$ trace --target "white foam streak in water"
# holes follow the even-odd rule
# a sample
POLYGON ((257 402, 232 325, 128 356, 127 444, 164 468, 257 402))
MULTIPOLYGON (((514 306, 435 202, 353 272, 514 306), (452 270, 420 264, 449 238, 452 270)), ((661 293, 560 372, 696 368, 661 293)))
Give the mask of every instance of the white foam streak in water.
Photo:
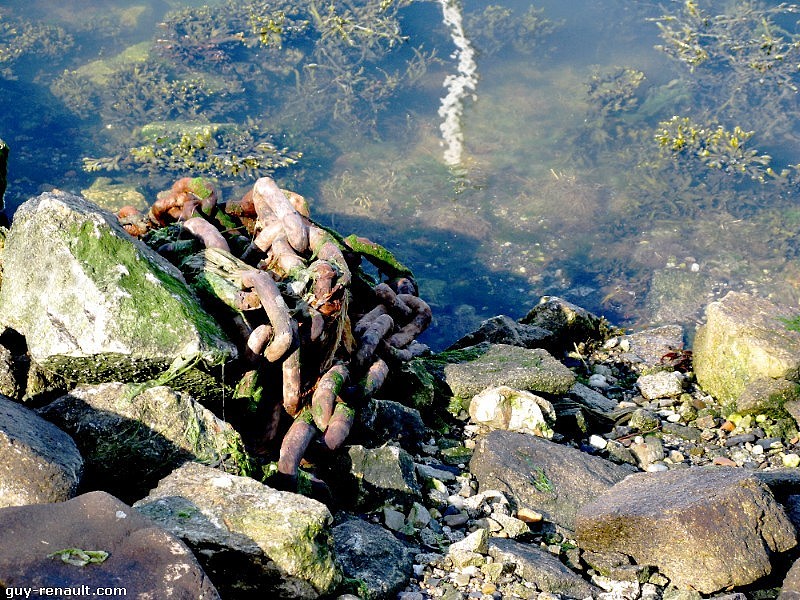
POLYGON ((455 166, 461 163, 464 140, 461 121, 464 107, 464 99, 472 94, 474 101, 477 82, 477 67, 474 57, 474 50, 464 32, 462 23, 463 17, 461 10, 460 0, 439 0, 443 10, 443 21, 448 27, 456 49, 454 56, 458 61, 457 73, 446 76, 443 84, 448 93, 442 98, 438 113, 444 120, 440 126, 446 148, 444 154, 444 160, 448 165, 455 166))

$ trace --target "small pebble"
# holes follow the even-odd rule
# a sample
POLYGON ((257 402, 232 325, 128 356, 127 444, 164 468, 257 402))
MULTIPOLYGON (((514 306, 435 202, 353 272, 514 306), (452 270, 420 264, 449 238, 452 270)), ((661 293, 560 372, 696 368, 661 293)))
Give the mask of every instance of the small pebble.
POLYGON ((782 460, 785 467, 793 468, 800 466, 800 455, 793 453, 790 453, 783 455, 782 460))
POLYGON ((604 375, 598 374, 594 374, 589 377, 588 381, 588 385, 591 387, 600 388, 604 389, 609 387, 608 381, 604 375))
POLYGON ((721 456, 717 456, 713 458, 712 464, 719 466, 723 466, 734 467, 738 466, 736 462, 726 457, 721 456))

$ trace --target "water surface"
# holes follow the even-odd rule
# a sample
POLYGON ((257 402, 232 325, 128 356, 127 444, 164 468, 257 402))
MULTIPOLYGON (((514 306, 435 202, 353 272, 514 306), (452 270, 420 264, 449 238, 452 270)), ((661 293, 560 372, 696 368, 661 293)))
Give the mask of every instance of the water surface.
MULTIPOLYGON (((789 10, 771 12, 779 3, 734 2, 660 3, 607 0, 534 4, 507 0, 492 6, 514 16, 494 29, 485 2, 468 1, 456 6, 468 47, 444 21, 442 2, 408 2, 395 13, 404 38, 379 58, 364 54, 363 67, 349 56, 348 71, 326 88, 318 85, 327 63, 309 64, 314 40, 286 39, 281 52, 296 52, 297 62, 290 69, 230 10, 239 32, 219 19, 213 30, 187 28, 175 36, 176 15, 203 15, 219 3, 159 1, 9 0, 0 9, 0 91, 4 99, 0 135, 11 147, 6 210, 11 214, 22 201, 52 186, 77 192, 110 185, 131 188, 145 204, 179 175, 204 173, 195 169, 149 170, 120 156, 144 143, 143 127, 154 122, 211 122, 266 137, 279 148, 304 154, 295 165, 274 168, 275 178, 309 198, 314 218, 345 233, 359 233, 385 245, 417 273, 422 295, 434 307, 435 321, 425 340, 441 349, 482 321, 501 312, 518 319, 543 295, 559 295, 627 327, 680 321, 691 330, 706 303, 732 289, 747 289, 795 306, 799 298, 797 176, 791 165, 800 162, 796 109, 797 62, 797 15, 789 10), (461 143, 454 161, 439 109, 452 77, 463 75, 466 47, 475 63, 471 87, 458 100, 461 143), (705 61, 689 65, 658 26, 696 25, 692 12, 710 17, 705 61), (707 138, 718 131, 714 148, 674 150, 675 117, 684 118, 707 138), (145 93, 145 75, 124 82, 114 73, 162 63, 146 76, 164 86, 164 107, 145 93), (425 57, 423 69, 394 88, 389 78, 410 66, 417 56, 425 57), (725 35, 756 51, 726 56, 725 35), (87 172, 85 158, 104 158, 111 167, 87 172), (517 25, 535 17, 541 25, 522 32, 517 25), (737 126, 754 136, 732 134, 737 126)), ((237 196, 270 168, 256 168, 238 175, 216 173, 227 197, 237 196)), ((328 4, 306 2, 325 16, 328 4)), ((335 3, 341 16, 351 3, 335 3)))

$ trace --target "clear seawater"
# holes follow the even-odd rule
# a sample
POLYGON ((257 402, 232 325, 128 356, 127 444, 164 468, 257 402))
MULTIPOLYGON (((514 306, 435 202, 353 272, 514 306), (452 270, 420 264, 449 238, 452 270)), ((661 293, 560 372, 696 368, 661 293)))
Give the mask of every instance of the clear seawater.
MULTIPOLYGON (((436 318, 424 341, 440 350, 497 313, 519 318, 544 295, 560 296, 627 328, 677 322, 685 325, 689 338, 705 304, 730 290, 748 290, 796 307, 800 289, 797 230, 800 225, 797 177, 762 183, 659 151, 655 135, 661 123, 680 115, 732 132, 736 125, 753 134, 746 147, 771 156, 775 172, 800 161, 796 116, 798 69, 785 69, 786 77, 775 82, 766 71, 758 93, 731 82, 729 62, 692 68, 656 46, 666 44, 657 23, 670 23, 665 14, 686 17, 687 3, 620 0, 545 0, 534 5, 553 30, 492 51, 479 18, 488 3, 467 0, 457 7, 464 19, 464 33, 475 53, 476 88, 461 98, 463 146, 458 164, 447 163, 439 109, 447 77, 458 73, 458 49, 438 1, 412 1, 398 12, 406 46, 437 53, 424 75, 407 89, 398 89, 379 109, 358 119, 321 118, 281 125, 277 140, 304 154, 297 166, 275 170, 276 179, 309 199, 313 218, 346 234, 356 233, 383 244, 413 270, 436 318), (642 76, 618 102, 631 72, 642 76)), ((25 23, 49 24, 73 36, 74 43, 62 53, 47 57, 33 46, 27 55, 0 63, 0 136, 11 148, 6 206, 8 216, 28 198, 53 187, 79 192, 104 184, 129 186, 148 202, 173 179, 192 172, 150 174, 128 168, 105 172, 85 172, 82 158, 103 155, 105 142, 121 145, 128 133, 99 113, 78 114, 51 90, 61 73, 115 57, 138 44, 158 40, 170 11, 203 7, 203 2, 95 0, 6 0, 0 6, 1 44, 8 42, 25 23)), ((788 43, 777 67, 800 62, 789 42, 796 40, 798 13, 771 14, 772 29, 749 28, 747 15, 777 7, 778 3, 697 1, 697 7, 715 18, 733 14, 743 25, 729 31, 752 45, 768 35, 788 43)), ((238 103, 229 118, 266 127, 271 107, 255 101, 238 103)), ((216 49, 233 52, 238 39, 210 39, 197 59, 206 74, 220 61, 216 49)), ((218 179, 226 198, 239 196, 260 173, 218 179)), ((502 0, 495 5, 523 16, 532 4, 515 0, 502 0)), ((287 77, 275 77, 288 99, 299 91, 287 77)), ((386 60, 386 71, 409 58, 404 50, 386 60)), ((507 41, 513 32, 500 32, 494 40, 507 41)), ((363 77, 381 76, 379 70, 367 69, 363 77)))

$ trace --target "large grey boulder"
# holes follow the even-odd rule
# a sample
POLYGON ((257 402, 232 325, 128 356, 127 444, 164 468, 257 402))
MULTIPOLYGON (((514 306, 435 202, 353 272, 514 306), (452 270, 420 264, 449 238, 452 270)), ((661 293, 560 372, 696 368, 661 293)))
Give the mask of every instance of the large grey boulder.
POLYGON ((193 366, 222 364, 235 354, 236 350, 213 319, 200 306, 177 269, 156 253, 124 231, 114 216, 78 196, 60 191, 52 191, 28 200, 17 211, 5 244, 3 285, 0 289, 0 322, 26 336, 30 357, 44 371, 57 374, 70 382, 145 381, 173 367, 170 375, 199 387, 212 384, 193 366))
POLYGON ((0 507, 64 501, 72 498, 75 494, 83 472, 83 460, 76 445, 70 436, 29 409, 5 397, 0 395, 0 507))
POLYGON ((681 469, 652 473, 637 473, 627 478, 593 501, 582 506, 576 518, 576 541, 581 548, 601 552, 619 552, 632 557, 638 564, 655 566, 678 588, 696 590, 706 595, 731 586, 747 585, 770 573, 774 554, 789 550, 796 545, 795 530, 781 505, 776 502, 768 487, 746 470, 719 467, 681 469))
POLYGON ((503 492, 520 508, 526 508, 541 513, 546 520, 572 530, 577 511, 584 504, 598 497, 636 469, 632 467, 618 465, 575 449, 534 436, 519 433, 496 430, 478 439, 470 464, 470 471, 478 481, 480 490, 495 489, 503 492))
POLYGON ((359 596, 364 600, 372 600, 386 598, 394 598, 407 584, 413 572, 414 556, 412 549, 401 542, 387 530, 379 525, 356 519, 350 519, 332 529, 337 562, 341 565, 344 576, 361 582, 359 596))
POLYGON ((0 580, 5 588, 65 588, 66 594, 56 596, 92 597, 95 588, 119 588, 118 597, 186 600, 220 600, 217 591, 187 547, 178 539, 106 492, 91 492, 63 502, 0 509, 0 580))
POLYGON ((529 349, 503 344, 490 344, 477 357, 444 366, 444 379, 455 397, 469 399, 487 388, 503 385, 520 390, 524 390, 534 393, 563 394, 567 392, 575 381, 575 374, 545 350, 539 348, 529 349))
POLYGON ((706 323, 698 329, 693 346, 694 369, 698 382, 703 389, 724 403, 736 402, 747 385, 760 378, 797 380, 800 373, 800 331, 791 326, 791 320, 798 318, 798 311, 745 293, 730 292, 719 301, 710 303, 706 309, 706 323))
POLYGON ((321 503, 301 495, 273 489, 250 478, 231 475, 221 470, 195 463, 187 463, 160 481, 148 496, 133 505, 136 509, 179 537, 193 550, 224 596, 239 598, 277 598, 312 599, 331 592, 340 580, 340 573, 335 564, 330 527, 333 519, 328 509, 321 503))
POLYGON ((538 590, 554 594, 559 594, 572 598, 596 598, 601 590, 587 582, 579 575, 570 569, 551 553, 535 545, 522 543, 514 540, 502 538, 492 538, 488 545, 488 553, 496 562, 511 565, 513 570, 527 581, 534 584, 538 590))
POLYGON ((175 468, 190 460, 217 465, 228 455, 240 455, 243 445, 239 434, 227 423, 219 419, 187 394, 160 385, 140 392, 134 384, 106 383, 95 385, 82 385, 38 410, 38 414, 72 435, 86 462, 86 485, 107 490, 125 499, 138 499, 175 468))

